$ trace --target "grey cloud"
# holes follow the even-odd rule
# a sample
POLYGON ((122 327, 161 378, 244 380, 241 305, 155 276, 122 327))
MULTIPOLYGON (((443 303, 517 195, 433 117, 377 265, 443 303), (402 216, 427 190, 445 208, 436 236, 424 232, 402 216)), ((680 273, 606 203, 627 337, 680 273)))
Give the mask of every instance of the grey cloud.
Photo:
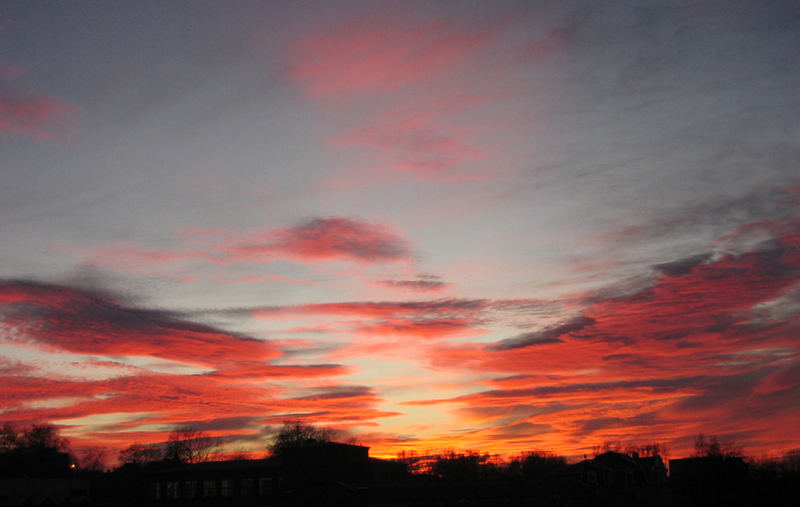
POLYGON ((561 325, 534 332, 526 333, 510 338, 502 340, 491 346, 487 347, 488 350, 496 351, 516 349, 521 348, 538 345, 557 343, 563 342, 560 337, 566 334, 579 331, 594 324, 595 320, 589 317, 582 316, 573 319, 561 325))
POLYGON ((668 276, 677 276, 689 273, 693 268, 708 261, 713 257, 713 253, 703 253, 675 261, 658 264, 654 266, 655 269, 668 276))

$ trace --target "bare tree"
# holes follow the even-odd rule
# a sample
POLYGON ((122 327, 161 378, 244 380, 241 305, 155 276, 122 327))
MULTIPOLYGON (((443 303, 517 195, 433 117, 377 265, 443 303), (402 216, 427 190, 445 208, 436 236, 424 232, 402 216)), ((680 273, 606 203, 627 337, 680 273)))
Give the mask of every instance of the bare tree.
POLYGON ((136 443, 119 452, 118 461, 122 464, 133 464, 139 466, 141 466, 147 463, 159 461, 162 459, 162 453, 161 448, 157 445, 136 443))
POLYGON ((82 470, 92 472, 101 472, 105 469, 106 453, 105 449, 96 447, 94 448, 90 448, 82 452, 79 457, 79 468, 82 470))
POLYGON ((521 471, 524 475, 530 478, 539 478, 553 472, 566 468, 567 464, 565 457, 546 451, 531 451, 523 454, 520 459, 521 471))
POLYGON ((743 457, 743 449, 732 440, 724 440, 720 441, 717 436, 710 436, 708 441, 703 433, 699 433, 695 440, 695 452, 696 456, 705 457, 725 458, 732 457, 743 457))
POLYGON ((66 452, 69 447, 69 443, 67 439, 60 436, 58 428, 49 424, 34 425, 24 430, 20 438, 20 446, 33 450, 40 451, 47 451, 66 452))
POLYGON ((170 433, 167 444, 165 454, 165 459, 175 461, 182 463, 194 463, 208 461, 211 455, 221 444, 220 438, 211 438, 206 432, 192 427, 185 426, 177 428, 170 433))
POLYGON ((486 453, 482 454, 478 451, 468 450, 464 452, 456 452, 453 450, 448 450, 434 456, 434 460, 431 466, 431 472, 433 475, 446 480, 457 481, 473 481, 482 480, 497 475, 497 469, 490 461, 490 455, 486 453))
POLYGON ((20 442, 20 434, 16 426, 9 422, 5 422, 0 429, 0 452, 8 452, 16 450, 19 446, 20 442))
POLYGON ((666 445, 658 442, 653 442, 649 444, 633 445, 627 445, 625 448, 625 453, 632 456, 636 454, 640 457, 658 457, 665 459, 670 455, 666 445))
POLYGON ((337 438, 338 434, 335 430, 328 428, 316 426, 298 421, 287 421, 273 437, 270 449, 273 455, 278 455, 288 448, 301 447, 320 442, 329 442, 337 438))

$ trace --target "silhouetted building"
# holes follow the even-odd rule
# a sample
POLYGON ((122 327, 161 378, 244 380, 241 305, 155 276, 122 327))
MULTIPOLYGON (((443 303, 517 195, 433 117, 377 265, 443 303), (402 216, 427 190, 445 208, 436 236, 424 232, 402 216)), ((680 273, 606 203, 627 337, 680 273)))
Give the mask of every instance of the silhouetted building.
POLYGON ((269 460, 236 460, 161 466, 150 466, 145 472, 144 488, 146 505, 171 505, 175 506, 204 505, 253 505, 278 504, 280 499, 286 495, 287 475, 284 468, 269 460))
POLYGON ((380 482, 397 482, 405 479, 407 472, 404 464, 368 457, 368 447, 330 442, 313 442, 305 445, 284 449, 278 457, 260 460, 240 460, 177 465, 152 465, 144 471, 146 494, 142 504, 158 506, 211 506, 234 505, 240 506, 283 505, 363 505, 363 497, 370 486, 380 482))
POLYGON ((696 506, 729 505, 745 505, 745 494, 748 488, 749 477, 747 464, 742 457, 728 456, 709 456, 678 459, 670 460, 670 480, 677 504, 696 506))
POLYGON ((538 487, 538 492, 533 495, 543 499, 550 499, 556 506, 562 503, 578 506, 670 506, 670 496, 667 484, 666 469, 660 457, 640 458, 635 454, 629 455, 613 451, 609 451, 590 459, 584 460, 569 466, 565 469, 546 478, 546 483, 538 487))
POLYGON ((44 506, 89 505, 89 481, 74 478, 69 454, 50 449, 20 449, 0 454, 0 506, 44 506))

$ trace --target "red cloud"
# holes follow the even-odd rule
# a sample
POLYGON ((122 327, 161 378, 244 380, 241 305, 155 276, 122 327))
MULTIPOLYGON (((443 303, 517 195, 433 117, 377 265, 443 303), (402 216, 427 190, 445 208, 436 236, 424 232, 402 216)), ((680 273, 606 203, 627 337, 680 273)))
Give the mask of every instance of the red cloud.
POLYGON ((478 334, 483 331, 475 329, 475 321, 465 319, 443 319, 409 320, 394 319, 387 321, 381 321, 358 326, 356 330, 360 333, 365 335, 382 337, 389 336, 412 336, 424 338, 432 338, 452 336, 465 336, 478 334))
POLYGON ((79 108, 61 103, 52 98, 7 87, 0 86, 0 133, 15 135, 23 135, 37 141, 52 139, 63 125, 70 114, 76 112, 79 108))
POLYGON ((296 40, 288 50, 289 75, 313 96, 324 97, 360 93, 383 93, 440 76, 487 43, 497 28, 493 26, 487 28, 461 27, 445 22, 437 22, 420 25, 405 21, 372 18, 363 19, 296 40))
POLYGON ((257 434, 264 421, 285 419, 287 413, 315 414, 315 421, 351 421, 369 424, 376 418, 394 414, 375 408, 384 401, 371 388, 330 385, 330 378, 351 372, 349 368, 336 364, 273 364, 267 361, 281 354, 271 344, 211 327, 195 324, 168 312, 133 308, 106 294, 60 286, 18 281, 0 282, 0 313, 6 346, 27 347, 31 341, 68 353, 100 355, 152 357, 200 365, 210 371, 189 375, 156 373, 115 361, 90 361, 109 371, 113 377, 97 379, 98 369, 91 380, 69 378, 67 371, 54 373, 41 361, 35 366, 12 360, 0 360, 0 402, 6 420, 19 422, 44 421, 56 422, 90 416, 131 414, 120 423, 109 422, 89 432, 79 426, 70 430, 80 435, 77 440, 95 438, 94 445, 125 446, 139 439, 163 441, 172 425, 203 422, 218 435, 257 434), (134 431, 139 425, 162 426, 163 431, 134 431), (298 392, 281 386, 292 379, 302 389, 298 392), (325 382, 326 388, 308 390, 303 384, 325 382))
POLYGON ((216 257, 223 261, 246 262, 262 262, 282 257, 287 257, 303 260, 345 260, 361 262, 390 262, 411 259, 411 253, 407 242, 386 226, 344 218, 322 218, 311 220, 293 227, 276 229, 259 234, 254 234, 231 239, 231 244, 217 246, 220 252, 216 257))
MULTIPOLYGON (((91 250, 94 262, 106 265, 137 270, 147 270, 156 269, 166 264, 185 262, 200 262, 224 264, 239 263, 258 263, 281 259, 291 259, 299 261, 337 260, 363 263, 381 263, 411 260, 413 256, 409 242, 387 225, 340 217, 312 219, 292 227, 270 229, 239 234, 219 229, 194 231, 179 238, 182 244, 176 248, 156 250, 129 243, 115 243, 91 250)), ((241 279, 235 281, 244 282, 268 278, 298 283, 307 283, 307 281, 282 277, 275 275, 264 275, 241 279)), ((85 249, 75 248, 80 253, 85 249)))
MULTIPOLYGON (((271 234, 271 244, 267 248, 301 258, 312 259, 327 259, 342 258, 363 261, 392 261, 410 258, 410 252, 405 241, 386 227, 344 218, 314 219, 296 227, 275 230, 271 234)), ((259 245, 242 245, 235 250, 244 253, 258 253, 259 245)))
POLYGON ((438 316, 462 316, 467 317, 474 316, 491 305, 491 301, 472 299, 438 299, 433 301, 365 302, 325 303, 276 307, 263 307, 255 310, 255 316, 262 318, 282 318, 295 315, 334 315, 364 317, 378 317, 383 318, 395 316, 407 316, 413 318, 420 318, 438 316))
POLYGON ((5 307, 2 317, 3 324, 12 329, 25 340, 33 340, 37 343, 74 353, 153 357, 202 365, 213 365, 219 362, 239 360, 266 359, 278 356, 279 352, 266 342, 183 320, 166 312, 140 309, 124 306, 111 297, 61 286, 12 281, 0 284, 0 301, 5 307))
POLYGON ((657 438, 667 441, 674 452, 688 452, 692 436, 700 432, 725 434, 735 428, 738 438, 756 452, 778 451, 800 445, 800 435, 793 429, 792 416, 800 390, 800 355, 795 338, 800 330, 796 292, 800 279, 800 242, 796 233, 783 233, 747 253, 714 258, 706 255, 660 266, 661 277, 648 289, 628 297, 591 302, 582 318, 500 342, 494 346, 431 343, 427 349, 433 367, 466 371, 493 372, 504 375, 490 383, 498 388, 467 396, 421 403, 447 403, 467 415, 474 424, 492 425, 521 423, 546 424, 555 429, 554 436, 542 436, 540 442, 574 453, 579 449, 565 441, 581 442, 589 452, 591 446, 608 440, 645 441, 657 438))

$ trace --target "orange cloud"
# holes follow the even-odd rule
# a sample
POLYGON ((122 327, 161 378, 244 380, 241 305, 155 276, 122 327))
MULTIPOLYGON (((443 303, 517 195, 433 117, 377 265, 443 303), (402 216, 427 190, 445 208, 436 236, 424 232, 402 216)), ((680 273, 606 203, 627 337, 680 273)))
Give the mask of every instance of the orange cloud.
POLYGON ((649 288, 628 297, 595 300, 590 295, 584 315, 564 324, 510 338, 487 347, 479 344, 432 343, 427 350, 432 367, 460 371, 491 372, 502 375, 487 381, 494 389, 455 398, 419 400, 417 404, 444 404, 469 417, 476 424, 496 429, 526 422, 555 429, 554 435, 543 435, 539 442, 574 453, 582 448, 568 442, 581 443, 586 450, 606 440, 664 440, 677 452, 688 452, 692 436, 701 431, 731 435, 760 452, 776 451, 799 445, 800 439, 791 420, 796 398, 800 395, 800 354, 795 337, 799 333, 796 293, 800 279, 798 234, 783 232, 748 252, 717 257, 705 255, 656 267, 661 275, 649 288))

